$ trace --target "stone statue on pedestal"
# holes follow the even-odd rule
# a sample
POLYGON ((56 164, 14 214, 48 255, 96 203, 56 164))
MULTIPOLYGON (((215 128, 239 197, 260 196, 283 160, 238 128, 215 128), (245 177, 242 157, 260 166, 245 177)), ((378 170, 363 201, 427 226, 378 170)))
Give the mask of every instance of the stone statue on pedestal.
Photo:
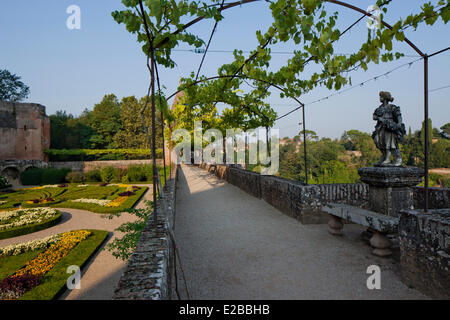
POLYGON ((403 137, 406 133, 405 126, 402 122, 402 118, 400 110, 400 107, 390 104, 394 99, 389 92, 380 91, 380 101, 382 104, 375 111, 372 118, 378 122, 372 135, 376 146, 382 153, 382 157, 379 162, 374 165, 377 166, 392 166, 397 167, 402 166, 402 159, 399 144, 402 141, 403 137), (394 158, 394 162, 391 162, 391 154, 394 158))

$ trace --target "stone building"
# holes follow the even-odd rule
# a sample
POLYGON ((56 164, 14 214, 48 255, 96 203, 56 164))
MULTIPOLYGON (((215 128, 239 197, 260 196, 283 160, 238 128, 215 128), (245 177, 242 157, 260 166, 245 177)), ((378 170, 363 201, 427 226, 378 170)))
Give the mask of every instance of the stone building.
POLYGON ((27 103, 20 103, 0 101, 0 173, 7 176, 11 179, 16 180, 21 172, 31 167, 42 167, 47 165, 46 160, 45 150, 50 148, 50 120, 45 111, 45 107, 39 104, 27 103))

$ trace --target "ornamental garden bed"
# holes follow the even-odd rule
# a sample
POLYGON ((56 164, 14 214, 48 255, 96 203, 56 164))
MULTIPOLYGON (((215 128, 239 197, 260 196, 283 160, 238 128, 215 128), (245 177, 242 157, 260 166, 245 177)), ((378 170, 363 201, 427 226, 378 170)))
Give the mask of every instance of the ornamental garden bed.
POLYGON ((98 213, 117 213, 132 208, 143 195, 148 188, 144 186, 134 186, 126 184, 106 184, 102 185, 61 185, 45 186, 30 188, 16 190, 12 192, 0 192, 0 214, 2 210, 10 210, 16 208, 30 208, 45 207, 82 209, 98 213))
POLYGON ((0 248, 0 299, 7 300, 48 300, 55 299, 67 289, 66 284, 70 274, 66 272, 68 267, 74 265, 82 268, 107 238, 109 231, 93 230, 78 230, 63 233, 42 239, 0 248))
POLYGON ((0 240, 8 238, 15 237, 35 232, 54 226, 61 220, 61 212, 52 208, 29 208, 25 209, 21 209, 1 211, 0 214, 0 240))

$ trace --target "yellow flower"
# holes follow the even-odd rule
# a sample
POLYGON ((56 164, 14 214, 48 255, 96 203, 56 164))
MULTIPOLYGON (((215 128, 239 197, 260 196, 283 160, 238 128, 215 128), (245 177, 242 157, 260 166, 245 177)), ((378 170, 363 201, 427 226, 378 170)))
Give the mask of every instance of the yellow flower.
POLYGON ((118 197, 110 202, 110 203, 105 206, 107 207, 118 207, 124 203, 128 198, 128 196, 120 196, 118 197))
POLYGON ((27 262, 25 266, 16 272, 12 277, 20 276, 25 274, 38 275, 42 276, 52 269, 56 263, 66 256, 77 244, 87 238, 90 234, 92 233, 86 230, 82 230, 78 231, 73 231, 62 234, 60 239, 55 243, 51 245, 48 249, 41 253, 35 258, 27 262))

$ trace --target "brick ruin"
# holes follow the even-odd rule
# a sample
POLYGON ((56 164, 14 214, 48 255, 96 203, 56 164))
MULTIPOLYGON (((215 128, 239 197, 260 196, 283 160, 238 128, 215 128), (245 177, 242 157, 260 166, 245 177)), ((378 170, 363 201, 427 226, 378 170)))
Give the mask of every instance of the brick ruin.
POLYGON ((47 165, 46 160, 45 150, 50 148, 50 120, 45 111, 45 107, 39 104, 29 103, 20 103, 0 101, 0 173, 6 176, 11 180, 18 180, 19 173, 31 167, 41 167, 47 165))

